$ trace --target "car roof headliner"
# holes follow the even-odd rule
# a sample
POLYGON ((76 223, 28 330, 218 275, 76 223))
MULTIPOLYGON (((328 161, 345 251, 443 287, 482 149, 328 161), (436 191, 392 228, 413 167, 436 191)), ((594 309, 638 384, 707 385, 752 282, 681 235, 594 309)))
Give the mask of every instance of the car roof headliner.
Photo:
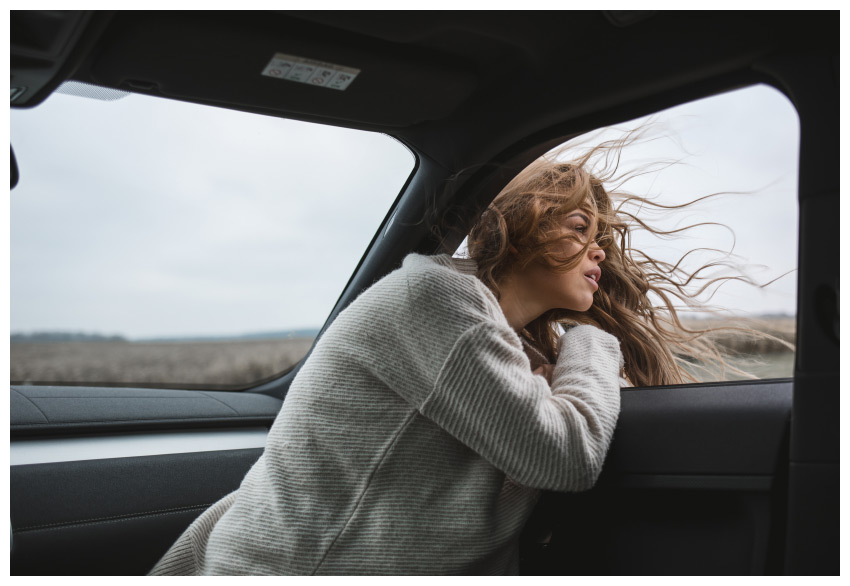
POLYGON ((634 117, 666 105, 664 96, 690 87, 698 98, 702 81, 743 71, 752 74, 753 66, 764 58, 802 51, 837 54, 839 39, 838 12, 645 12, 627 11, 491 12, 349 11, 283 12, 174 12, 168 11, 50 12, 54 25, 38 30, 45 13, 12 12, 12 76, 24 74, 34 59, 62 61, 44 91, 26 106, 36 103, 67 78, 107 87, 265 114, 389 133, 446 169, 459 169, 496 159, 501 151, 556 124, 627 105, 622 117, 634 117), (358 68, 362 71, 345 92, 262 76, 261 71, 277 52, 358 68), (54 23, 75 20, 81 32, 51 57, 32 53, 34 46, 62 27, 54 23))

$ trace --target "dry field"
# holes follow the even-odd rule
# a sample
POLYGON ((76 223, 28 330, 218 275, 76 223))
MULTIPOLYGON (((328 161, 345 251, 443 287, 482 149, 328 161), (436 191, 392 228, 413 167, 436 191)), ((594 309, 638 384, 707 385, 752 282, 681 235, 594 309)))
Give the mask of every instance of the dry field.
MULTIPOLYGON (((11 344, 11 381, 18 383, 90 383, 95 384, 165 386, 189 388, 200 387, 211 389, 245 387, 283 372, 298 361, 312 345, 312 338, 243 340, 196 342, 61 342, 17 343, 11 344)), ((793 369, 793 352, 770 340, 749 338, 738 333, 719 332, 716 336, 717 342, 736 354, 728 363, 761 378, 790 377, 793 369)), ((701 329, 723 325, 754 327, 784 340, 794 342, 794 319, 780 318, 755 323, 706 321, 702 320, 687 322, 701 329)), ((705 381, 739 379, 744 377, 731 373, 697 373, 698 378, 705 381)))
MULTIPOLYGON (((733 320, 729 319, 683 320, 683 325, 689 328, 701 330, 710 328, 719 330, 709 335, 718 345, 730 354, 726 359, 727 364, 757 378, 781 378, 793 376, 794 354, 783 342, 792 344, 795 342, 796 324, 795 318, 787 317, 778 318, 746 319, 733 320), (755 330, 769 335, 770 337, 759 336, 740 331, 726 330, 722 328, 739 328, 755 330)), ((749 376, 725 370, 714 370, 707 373, 696 369, 691 372, 701 381, 728 380, 739 380, 749 378, 749 376)))
POLYGON ((203 386, 210 389, 231 386, 245 386, 256 381, 264 380, 289 368, 304 356, 312 344, 312 338, 195 342, 64 342, 18 343, 11 345, 11 381, 18 382, 58 383, 67 382, 127 385, 140 384, 180 387, 203 386))
POLYGON ((721 328, 739 328, 755 330, 769 335, 779 340, 793 344, 795 340, 796 328, 796 319, 791 317, 775 317, 777 318, 744 319, 727 319, 682 320, 683 325, 688 328, 701 330, 708 329, 720 330, 711 335, 716 342, 734 352, 749 354, 761 354, 777 352, 786 352, 790 350, 780 342, 763 337, 748 335, 741 331, 724 330, 721 328))

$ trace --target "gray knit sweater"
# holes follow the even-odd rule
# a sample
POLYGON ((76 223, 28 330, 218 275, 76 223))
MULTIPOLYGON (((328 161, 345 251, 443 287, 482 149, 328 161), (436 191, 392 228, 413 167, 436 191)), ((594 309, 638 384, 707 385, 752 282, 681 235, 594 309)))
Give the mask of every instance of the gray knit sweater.
POLYGON ((409 255, 401 267, 360 295, 330 326, 292 384, 263 452, 238 489, 211 507, 192 524, 153 569, 152 574, 470 574, 517 572, 517 538, 537 499, 538 490, 579 491, 592 487, 600 471, 619 413, 619 376, 622 360, 616 338, 590 325, 571 328, 562 336, 551 388, 544 378, 533 374, 519 337, 508 324, 494 296, 474 275, 474 263, 443 256, 409 255))

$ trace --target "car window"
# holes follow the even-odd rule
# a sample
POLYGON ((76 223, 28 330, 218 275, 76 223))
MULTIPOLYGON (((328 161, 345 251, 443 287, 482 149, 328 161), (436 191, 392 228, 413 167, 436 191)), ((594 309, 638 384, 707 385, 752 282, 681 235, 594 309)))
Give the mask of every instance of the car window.
POLYGON ((36 108, 11 111, 11 139, 20 171, 20 182, 11 194, 11 382, 21 384, 105 384, 227 389, 243 388, 274 377, 302 359, 413 168, 415 160, 408 148, 388 136, 113 91, 71 84, 36 108))
MULTIPOLYGON (((683 262, 691 271, 712 260, 724 260, 736 264, 742 273, 765 288, 734 281, 710 288, 701 297, 714 311, 680 311, 685 325, 699 327, 746 326, 769 334, 776 339, 757 339, 732 332, 721 332, 713 336, 722 349, 729 353, 728 364, 746 374, 720 368, 703 369, 692 367, 691 372, 702 381, 790 377, 793 373, 794 352, 784 344, 795 342, 797 242, 797 193, 799 122, 794 106, 782 93, 768 86, 758 85, 683 104, 650 116, 585 135, 567 143, 579 149, 624 137, 626 131, 644 127, 646 136, 623 150, 620 171, 640 171, 620 186, 622 190, 673 206, 718 193, 681 211, 659 213, 643 208, 638 215, 664 231, 698 223, 713 223, 663 239, 637 228, 632 235, 632 245, 658 259, 675 264, 686 252, 693 251, 683 262)), ((720 267, 704 275, 730 274, 720 267)), ((466 254, 463 244, 457 254, 466 254)))

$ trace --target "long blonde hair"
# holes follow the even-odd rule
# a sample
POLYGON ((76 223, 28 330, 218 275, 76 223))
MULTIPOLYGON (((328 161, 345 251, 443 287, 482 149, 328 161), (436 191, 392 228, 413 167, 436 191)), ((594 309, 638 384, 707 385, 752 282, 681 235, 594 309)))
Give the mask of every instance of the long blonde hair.
POLYGON ((621 343, 627 379, 635 386, 665 385, 697 381, 691 370, 719 365, 724 370, 747 374, 726 364, 724 350, 708 336, 722 330, 735 330, 738 335, 770 338, 785 346, 790 344, 746 326, 702 329, 685 327, 678 316, 682 306, 695 310, 706 309, 699 296, 712 286, 732 279, 754 283, 723 258, 708 262, 692 272, 682 267, 685 256, 674 264, 657 260, 631 246, 630 230, 635 225, 663 237, 695 226, 666 231, 654 228, 637 215, 639 208, 684 208, 715 193, 685 204, 669 206, 618 189, 606 190, 606 183, 622 184, 624 176, 643 172, 617 173, 622 148, 640 138, 643 128, 615 140, 601 143, 568 160, 564 160, 565 149, 541 157, 523 170, 501 191, 472 228, 467 239, 469 256, 477 261, 477 276, 499 297, 499 283, 505 274, 533 263, 544 263, 552 270, 566 272, 577 266, 594 242, 605 251, 602 274, 592 307, 586 312, 558 309, 550 310, 526 326, 520 335, 552 362, 556 360, 559 325, 592 324, 614 335, 621 343), (596 236, 585 241, 557 229, 562 219, 577 208, 591 212, 592 222, 588 233, 596 236), (552 254, 552 243, 564 238, 573 238, 582 244, 582 251, 568 258, 559 258, 552 254), (709 268, 728 268, 724 276, 703 276, 709 268))

